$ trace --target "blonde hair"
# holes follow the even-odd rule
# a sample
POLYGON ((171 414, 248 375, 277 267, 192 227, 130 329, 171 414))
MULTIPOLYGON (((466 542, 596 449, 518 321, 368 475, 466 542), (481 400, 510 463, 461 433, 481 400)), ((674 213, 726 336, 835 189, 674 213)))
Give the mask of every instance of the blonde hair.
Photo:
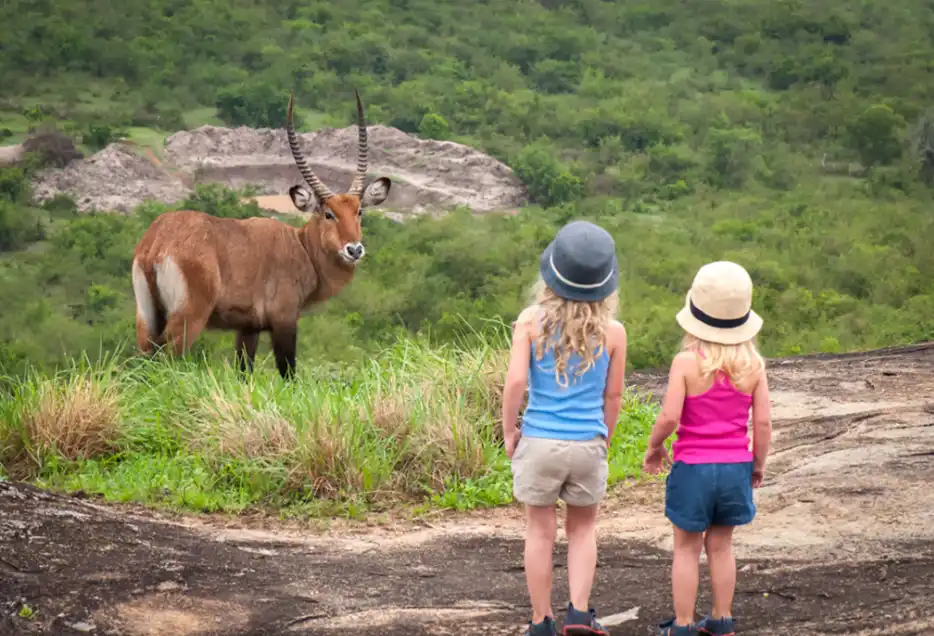
POLYGON ((689 351, 700 354, 698 361, 701 375, 706 378, 714 373, 721 372, 728 376, 734 386, 739 387, 744 381, 757 374, 765 368, 765 361, 758 351, 755 340, 751 339, 738 344, 728 345, 707 341, 686 332, 682 344, 682 351, 689 351))
POLYGON ((600 301, 590 302, 569 300, 559 296, 539 278, 533 288, 534 310, 532 319, 536 320, 533 342, 537 360, 541 360, 545 352, 550 349, 554 350, 556 381, 565 389, 568 385, 568 365, 570 356, 576 353, 582 360, 582 364, 578 366, 575 375, 580 376, 593 367, 605 350, 607 327, 616 314, 618 307, 618 291, 614 290, 612 294, 600 301))

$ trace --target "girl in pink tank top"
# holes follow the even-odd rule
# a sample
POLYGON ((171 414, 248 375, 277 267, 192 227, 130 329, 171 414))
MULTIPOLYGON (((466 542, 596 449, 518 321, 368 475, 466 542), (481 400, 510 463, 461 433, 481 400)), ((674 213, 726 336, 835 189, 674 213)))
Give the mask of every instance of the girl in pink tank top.
POLYGON ((684 306, 675 319, 685 331, 683 349, 673 360, 662 408, 652 432, 644 460, 645 472, 656 473, 670 462, 671 468, 666 480, 665 512, 673 527, 674 549, 672 572, 672 591, 675 616, 660 626, 661 636, 691 636, 697 634, 728 636, 736 634, 732 608, 736 579, 736 569, 732 549, 733 528, 750 523, 757 514, 752 491, 761 485, 771 438, 770 404, 764 362, 753 342, 762 325, 762 318, 751 309, 752 282, 746 270, 734 263, 721 261, 704 265, 695 276, 684 306), (711 578, 713 605, 711 613, 694 621, 701 550, 706 550, 711 578), (664 442, 676 432, 671 460, 664 442))
MULTIPOLYGON (((713 374, 713 386, 698 395, 685 395, 676 440, 673 445, 673 461, 691 464, 716 463, 736 463, 753 461, 753 454, 749 447, 748 423, 753 396, 736 388, 725 373, 717 369, 713 374)), ((696 351, 697 356, 704 357, 702 349, 696 351)), ((691 348, 697 348, 697 344, 691 343, 691 348)))

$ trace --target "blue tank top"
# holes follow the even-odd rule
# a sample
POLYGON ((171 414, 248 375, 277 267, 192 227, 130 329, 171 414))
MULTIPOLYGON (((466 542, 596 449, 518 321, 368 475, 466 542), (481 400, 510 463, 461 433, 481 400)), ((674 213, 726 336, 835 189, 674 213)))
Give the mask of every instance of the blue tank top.
POLYGON ((534 341, 530 349, 529 394, 528 404, 522 418, 521 435, 529 437, 541 437, 554 439, 586 441, 599 436, 607 437, 607 428, 604 421, 604 394, 609 364, 609 355, 606 348, 595 361, 594 366, 579 376, 575 373, 582 360, 576 353, 570 356, 567 369, 567 387, 562 387, 556 378, 553 348, 545 351, 541 360, 536 360, 534 341))

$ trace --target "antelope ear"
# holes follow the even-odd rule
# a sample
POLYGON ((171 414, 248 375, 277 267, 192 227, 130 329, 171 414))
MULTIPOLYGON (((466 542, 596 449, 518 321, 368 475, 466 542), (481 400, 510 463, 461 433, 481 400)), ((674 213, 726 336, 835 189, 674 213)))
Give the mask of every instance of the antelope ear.
POLYGON ((391 185, 390 179, 386 177, 380 177, 369 184, 365 190, 361 199, 361 208, 378 205, 384 201, 388 196, 391 185))
POLYGON ((317 199, 311 191, 303 186, 299 185, 294 185, 289 190, 289 195, 294 205, 302 212, 315 212, 318 207, 318 203, 317 199))

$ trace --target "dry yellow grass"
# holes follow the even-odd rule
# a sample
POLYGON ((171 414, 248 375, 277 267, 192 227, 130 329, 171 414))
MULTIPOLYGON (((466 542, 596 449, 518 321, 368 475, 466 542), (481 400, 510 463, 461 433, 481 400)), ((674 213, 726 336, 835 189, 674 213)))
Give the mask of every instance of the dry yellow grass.
POLYGON ((362 491, 365 486, 364 479, 366 458, 361 455, 362 444, 351 436, 352 423, 341 418, 326 415, 314 421, 306 422, 302 432, 294 464, 290 468, 290 482, 295 490, 310 490, 317 495, 329 497, 348 491, 362 491))
MULTIPOLYGON (((112 361, 98 366, 80 367, 53 377, 36 374, 17 385, 14 400, 0 405, 0 469, 8 476, 27 476, 89 490, 119 487, 119 498, 171 498, 199 510, 240 509, 249 505, 288 502, 312 507, 340 501, 352 507, 438 496, 451 488, 463 488, 469 500, 501 501, 508 497, 508 475, 503 476, 497 421, 506 354, 493 346, 474 349, 432 348, 421 342, 405 341, 385 350, 371 365, 354 370, 310 369, 286 384, 270 373, 243 378, 233 366, 209 367, 197 360, 112 361), (108 461, 72 466, 70 460, 100 457, 102 453, 108 461)), ((464 505, 459 494, 447 505, 464 505)))
POLYGON ((120 433, 120 416, 117 386, 87 377, 76 377, 73 381, 63 385, 49 383, 41 386, 34 408, 24 413, 23 422, 28 447, 24 449, 36 462, 40 458, 54 453, 63 459, 73 461, 101 456, 113 450, 120 433))
POLYGON ((294 425, 277 413, 256 409, 249 400, 234 401, 220 393, 214 392, 195 408, 194 425, 188 430, 189 446, 201 452, 209 453, 213 452, 222 456, 250 459, 261 459, 266 458, 285 459, 293 455, 298 445, 298 435, 294 425))

